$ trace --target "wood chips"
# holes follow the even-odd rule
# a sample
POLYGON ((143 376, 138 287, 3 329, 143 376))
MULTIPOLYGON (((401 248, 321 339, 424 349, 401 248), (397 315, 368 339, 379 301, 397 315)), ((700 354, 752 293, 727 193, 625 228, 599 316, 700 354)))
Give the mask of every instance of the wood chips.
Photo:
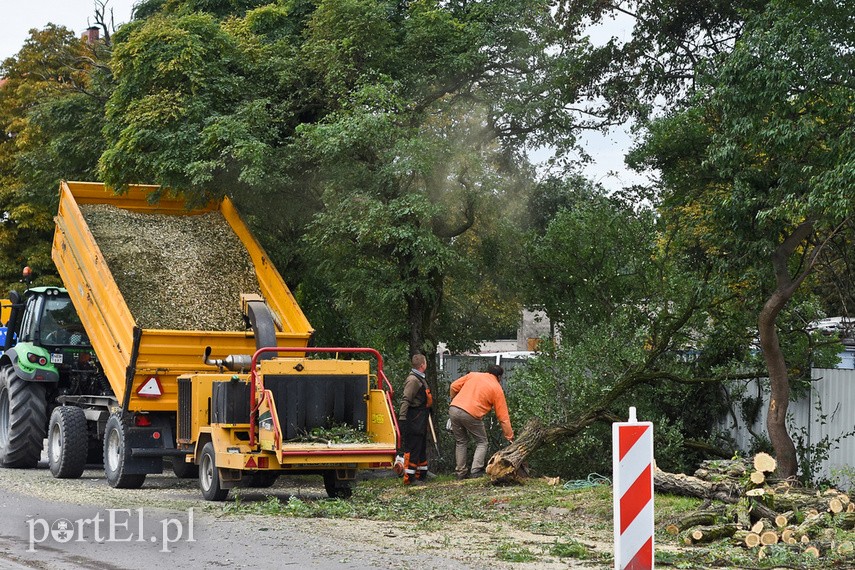
POLYGON ((81 211, 138 326, 149 329, 227 331, 245 330, 240 308, 240 293, 260 293, 259 287, 248 252, 220 213, 214 212, 198 215, 172 215, 132 212, 108 205, 81 205, 81 211))

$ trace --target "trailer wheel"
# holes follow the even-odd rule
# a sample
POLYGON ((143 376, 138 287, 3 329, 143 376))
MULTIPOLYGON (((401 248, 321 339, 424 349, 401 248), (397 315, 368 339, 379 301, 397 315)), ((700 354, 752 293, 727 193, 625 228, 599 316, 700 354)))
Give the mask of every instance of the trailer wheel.
POLYGON ((16 375, 13 366, 9 365, 0 370, 0 465, 12 468, 35 468, 40 460, 47 425, 46 404, 44 387, 40 384, 25 381, 16 375))
POLYGON ((180 479, 191 479, 199 476, 199 466, 193 463, 189 463, 184 460, 184 457, 172 457, 172 470, 176 477, 180 479))
POLYGON ((48 461, 50 470, 55 478, 79 478, 85 469, 88 447, 87 421, 83 409, 73 406, 59 406, 52 411, 48 432, 48 461))
POLYGON ((329 498, 348 499, 352 496, 352 492, 351 481, 338 479, 336 475, 335 471, 325 471, 323 475, 325 489, 329 498))
POLYGON ((228 494, 228 489, 221 488, 218 469, 216 465, 215 454, 214 448, 212 442, 207 442, 203 448, 200 460, 199 483, 204 499, 211 501, 221 501, 225 500, 228 494))
POLYGON ((107 480, 112 487, 132 489, 139 488, 143 485, 146 474, 131 474, 125 473, 126 466, 130 461, 131 450, 126 446, 128 424, 117 415, 111 415, 106 424, 104 443, 104 467, 107 480))

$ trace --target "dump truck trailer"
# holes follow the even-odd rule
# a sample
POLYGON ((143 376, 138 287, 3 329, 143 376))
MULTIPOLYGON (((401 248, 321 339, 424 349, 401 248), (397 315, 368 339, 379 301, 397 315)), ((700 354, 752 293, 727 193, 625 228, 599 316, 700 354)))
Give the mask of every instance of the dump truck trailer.
MULTIPOLYGON (((285 283, 228 198, 193 209, 180 197, 163 195, 154 203, 148 199, 159 187, 133 186, 119 196, 98 183, 62 182, 52 255, 65 287, 28 288, 23 297, 13 293, 4 351, 0 359, 0 465, 29 468, 41 450, 41 438, 47 435, 49 464, 56 477, 76 477, 100 450, 108 483, 115 487, 141 487, 147 474, 162 472, 164 457, 170 457, 177 476, 195 476, 201 465, 200 484, 204 497, 221 501, 234 485, 268 486, 283 471, 322 474, 330 496, 347 496, 356 470, 388 468, 392 464, 399 435, 392 410, 392 389, 383 373, 381 356, 371 349, 310 349, 313 331, 285 283), (156 263, 165 248, 180 248, 183 244, 139 243, 132 228, 96 227, 95 209, 126 226, 154 221, 171 232, 205 215, 225 224, 237 251, 223 259, 187 257, 172 273, 201 271, 199 279, 212 285, 228 280, 240 257, 247 259, 254 281, 232 299, 207 298, 205 285, 181 286, 164 296, 159 282, 146 281, 145 263, 156 263), (213 306, 229 303, 240 311, 241 323, 210 330, 197 330, 190 324, 168 320, 191 302, 191 318, 213 306), (348 429, 357 437, 341 442, 318 443, 318 430, 348 429), (116 259, 107 244, 119 240, 126 257, 116 259), (147 314, 153 307, 159 318, 147 314)), ((186 275, 158 274, 164 282, 186 275)))

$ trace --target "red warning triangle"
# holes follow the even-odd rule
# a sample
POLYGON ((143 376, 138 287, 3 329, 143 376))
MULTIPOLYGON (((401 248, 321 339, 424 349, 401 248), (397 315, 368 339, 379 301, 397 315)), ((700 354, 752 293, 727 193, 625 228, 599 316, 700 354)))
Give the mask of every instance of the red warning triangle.
POLYGON ((163 390, 159 380, 156 376, 151 376, 144 381, 137 390, 137 395, 141 397, 156 398, 162 396, 163 390))

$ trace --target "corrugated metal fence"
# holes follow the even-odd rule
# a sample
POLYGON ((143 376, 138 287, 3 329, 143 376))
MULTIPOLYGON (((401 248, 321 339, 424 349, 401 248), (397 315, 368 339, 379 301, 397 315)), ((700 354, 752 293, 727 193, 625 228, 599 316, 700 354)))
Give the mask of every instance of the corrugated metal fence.
MULTIPOLYGON (((828 457, 824 459, 816 452, 810 460, 815 461, 818 467, 814 474, 814 481, 829 480, 845 488, 852 488, 855 483, 852 479, 855 475, 855 435, 851 435, 855 427, 855 369, 813 369, 812 374, 813 381, 809 393, 788 405, 788 430, 795 441, 805 447, 809 446, 827 450, 828 457)), ((755 442, 752 432, 766 437, 766 422, 769 401, 768 382, 764 380, 753 380, 747 384, 746 396, 759 398, 759 410, 750 425, 738 409, 734 415, 724 419, 721 424, 722 428, 731 434, 740 450, 747 453, 755 442)))
POLYGON ((516 367, 524 365, 527 359, 523 358, 505 358, 493 356, 477 356, 445 355, 438 361, 438 379, 449 384, 458 378, 472 371, 484 371, 489 364, 498 364, 503 367, 504 371, 502 384, 504 385, 513 375, 513 371, 516 367))

